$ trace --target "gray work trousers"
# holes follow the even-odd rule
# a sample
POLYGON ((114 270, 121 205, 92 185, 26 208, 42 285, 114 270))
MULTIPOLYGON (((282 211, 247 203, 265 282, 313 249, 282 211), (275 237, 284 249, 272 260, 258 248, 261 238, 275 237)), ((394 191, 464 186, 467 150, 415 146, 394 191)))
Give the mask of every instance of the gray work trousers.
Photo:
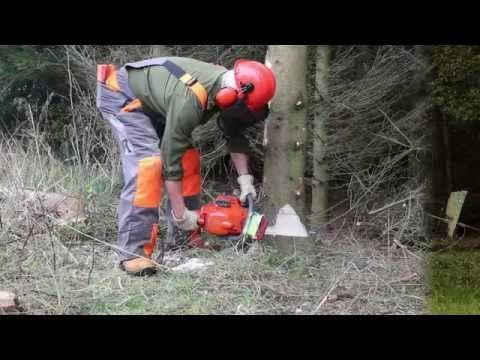
MULTIPOLYGON (((159 210, 163 189, 162 162, 160 154, 160 148, 164 125, 159 122, 155 122, 139 108, 129 111, 123 111, 124 107, 136 99, 128 86, 128 74, 124 67, 117 72, 118 89, 113 89, 101 82, 97 82, 97 106, 103 118, 112 130, 120 149, 123 174, 123 183, 118 210, 118 242, 120 261, 131 259, 137 255, 150 257, 155 249, 158 232, 159 210)), ((167 245, 174 245, 188 238, 191 234, 182 231, 175 227, 171 218, 170 206, 168 201, 166 211, 168 222, 167 234, 163 242, 167 245)), ((190 194, 184 197, 187 208, 191 210, 196 210, 200 208, 200 190, 198 185, 198 194, 190 194)), ((199 185, 199 156, 188 157, 198 163, 193 165, 196 170, 194 176, 198 176, 196 181, 199 185)), ((195 149, 188 149, 194 151, 198 154, 195 149)))

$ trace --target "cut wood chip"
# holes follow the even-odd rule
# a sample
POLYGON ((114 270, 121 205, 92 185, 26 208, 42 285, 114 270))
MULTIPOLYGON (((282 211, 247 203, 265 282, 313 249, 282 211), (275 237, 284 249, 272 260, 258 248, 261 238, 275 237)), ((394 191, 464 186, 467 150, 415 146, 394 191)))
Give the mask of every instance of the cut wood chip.
POLYGON ((175 272, 186 273, 199 271, 204 269, 209 266, 213 265, 213 262, 211 262, 197 258, 194 258, 190 259, 186 262, 171 269, 171 270, 175 272))

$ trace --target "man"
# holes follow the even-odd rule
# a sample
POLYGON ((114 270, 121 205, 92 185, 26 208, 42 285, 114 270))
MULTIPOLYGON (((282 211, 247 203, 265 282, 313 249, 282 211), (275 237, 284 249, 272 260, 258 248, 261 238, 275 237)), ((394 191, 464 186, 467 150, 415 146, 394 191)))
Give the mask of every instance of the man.
POLYGON ((150 259, 155 248, 158 229, 159 208, 162 192, 165 187, 168 197, 167 215, 169 227, 166 242, 171 245, 178 240, 181 231, 187 232, 194 238, 199 225, 197 211, 200 207, 200 155, 193 145, 192 132, 198 126, 205 123, 218 113, 218 125, 227 140, 233 163, 238 173, 242 201, 250 194, 257 197, 248 166, 248 142, 242 133, 245 128, 265 119, 268 113, 268 102, 273 98, 275 91, 275 77, 272 71, 259 62, 238 59, 233 70, 192 59, 176 57, 163 57, 128 64, 117 70, 114 65, 99 65, 97 75, 97 105, 103 117, 112 128, 120 148, 124 182, 118 212, 120 267, 128 273, 135 275, 150 275, 155 273, 155 265, 150 259))

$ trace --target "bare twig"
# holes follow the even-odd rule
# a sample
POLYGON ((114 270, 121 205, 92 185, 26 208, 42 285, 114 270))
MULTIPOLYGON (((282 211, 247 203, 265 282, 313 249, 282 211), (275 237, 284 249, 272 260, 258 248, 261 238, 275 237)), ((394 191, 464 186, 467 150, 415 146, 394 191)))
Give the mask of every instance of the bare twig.
POLYGON ((90 283, 91 275, 93 271, 95 263, 95 243, 92 243, 92 260, 88 275, 87 281, 87 285, 91 284, 90 283))
POLYGON ((342 279, 352 266, 352 264, 349 264, 341 276, 340 276, 336 279, 320 302, 313 312, 313 314, 317 313, 323 305, 327 300, 330 295, 337 286, 342 279))
MULTIPOLYGON (((474 227, 470 225, 465 224, 460 222, 458 222, 457 225, 458 226, 472 230, 479 232, 480 232, 480 228, 474 227)), ((424 213, 428 216, 437 220, 439 220, 445 223, 449 223, 449 220, 444 218, 433 215, 434 214, 424 213)))

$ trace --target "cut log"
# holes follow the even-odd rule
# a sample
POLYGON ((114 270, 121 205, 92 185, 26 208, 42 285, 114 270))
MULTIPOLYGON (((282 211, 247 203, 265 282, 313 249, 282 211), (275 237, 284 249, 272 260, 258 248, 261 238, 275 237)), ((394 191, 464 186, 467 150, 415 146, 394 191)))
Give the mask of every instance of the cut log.
POLYGON ((50 215, 58 220, 60 224, 71 224, 86 221, 86 216, 83 202, 78 196, 62 194, 27 190, 9 191, 3 188, 0 191, 1 199, 4 201, 11 201, 14 205, 17 211, 29 210, 33 210, 36 212, 50 215))
POLYGON ((17 309, 17 302, 15 294, 5 291, 0 291, 0 314, 5 313, 15 312, 17 309))

